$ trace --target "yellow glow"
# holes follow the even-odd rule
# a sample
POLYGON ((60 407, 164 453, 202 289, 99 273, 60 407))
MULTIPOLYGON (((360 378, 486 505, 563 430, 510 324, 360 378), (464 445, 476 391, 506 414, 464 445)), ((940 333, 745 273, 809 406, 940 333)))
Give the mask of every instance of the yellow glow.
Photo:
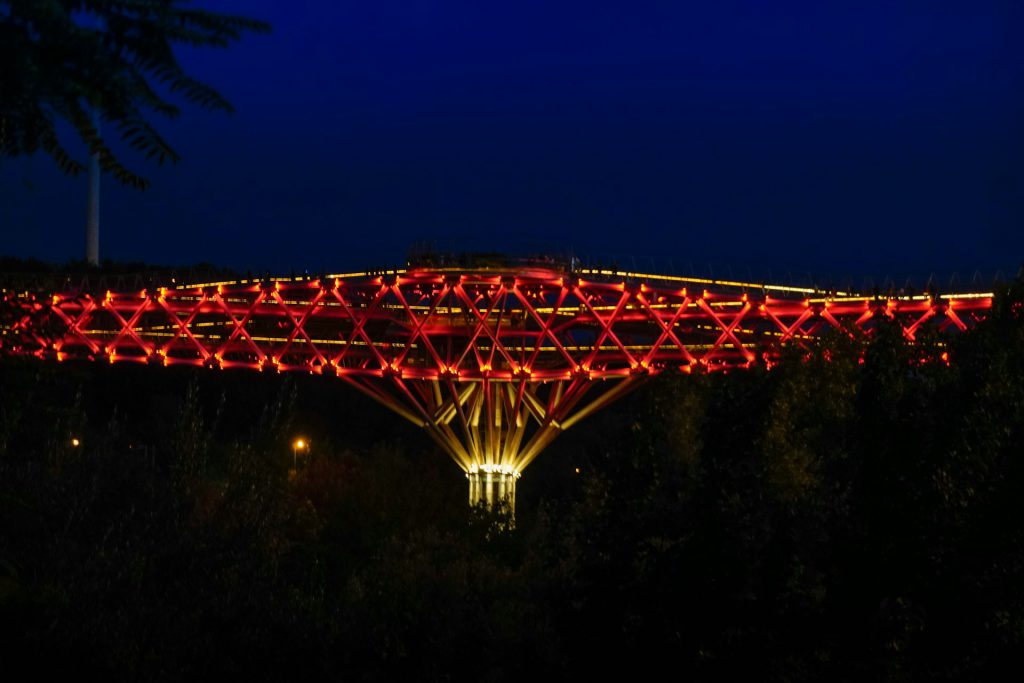
POLYGON ((306 448, 307 444, 305 440, 301 438, 294 440, 294 447, 297 451, 306 448))
POLYGON ((509 464, 485 463, 470 463, 468 470, 468 474, 486 473, 511 475, 518 479, 521 473, 518 469, 509 464))
MULTIPOLYGON (((812 288, 798 287, 726 280, 720 280, 703 278, 653 274, 638 273, 626 271, 617 271, 606 269, 593 269, 585 268, 578 271, 582 274, 593 274, 605 276, 621 277, 639 279, 649 279, 670 282, 683 282, 740 287, 749 287, 761 289, 810 294, 819 291, 812 288)), ((840 295, 845 295, 847 292, 836 292, 840 295)))
POLYGON ((78 438, 72 438, 71 441, 71 445, 74 447, 79 447, 81 442, 78 438))

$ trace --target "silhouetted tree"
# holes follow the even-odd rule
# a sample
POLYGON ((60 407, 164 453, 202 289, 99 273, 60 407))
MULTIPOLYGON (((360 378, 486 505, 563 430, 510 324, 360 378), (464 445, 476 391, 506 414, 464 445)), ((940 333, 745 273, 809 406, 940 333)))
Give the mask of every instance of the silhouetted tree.
POLYGON ((95 126, 89 110, 95 111, 131 148, 160 163, 178 160, 178 155, 149 122, 152 114, 177 117, 180 109, 166 98, 177 94, 190 103, 211 110, 231 111, 231 104, 212 87, 193 78, 182 69, 174 53, 174 44, 224 47, 247 32, 269 32, 269 25, 261 21, 188 7, 184 0, 0 0, 0 149, 0 155, 14 156, 42 151, 53 157, 64 172, 77 175, 85 167, 71 156, 57 137, 57 120, 67 120, 99 161, 101 168, 123 183, 144 189, 148 182, 125 167, 95 126))

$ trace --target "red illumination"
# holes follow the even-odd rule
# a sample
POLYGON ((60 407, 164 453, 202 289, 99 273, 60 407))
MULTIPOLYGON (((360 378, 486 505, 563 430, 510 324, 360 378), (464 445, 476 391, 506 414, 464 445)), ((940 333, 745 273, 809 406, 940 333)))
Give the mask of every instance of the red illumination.
POLYGON ((745 367, 753 358, 774 359, 782 342, 802 344, 833 327, 855 336, 871 334, 877 314, 897 319, 910 342, 925 325, 944 331, 964 330, 986 314, 992 301, 984 296, 940 301, 845 297, 838 301, 763 297, 748 292, 704 291, 704 297, 689 299, 685 289, 661 288, 652 283, 626 287, 622 281, 569 281, 560 273, 535 270, 483 276, 469 272, 440 279, 435 272, 414 270, 389 280, 368 276, 324 282, 303 280, 301 288, 277 281, 267 290, 249 285, 218 285, 208 290, 159 288, 156 298, 109 291, 101 298, 60 292, 45 298, 8 296, 4 304, 15 309, 2 343, 4 352, 33 354, 58 344, 64 359, 106 356, 118 360, 157 354, 172 360, 223 359, 235 367, 277 366, 305 371, 337 366, 348 375, 372 377, 385 367, 431 382, 447 375, 469 380, 490 376, 508 379, 519 373, 555 378, 582 368, 596 378, 621 376, 633 368, 689 367, 701 361, 726 368, 745 367))

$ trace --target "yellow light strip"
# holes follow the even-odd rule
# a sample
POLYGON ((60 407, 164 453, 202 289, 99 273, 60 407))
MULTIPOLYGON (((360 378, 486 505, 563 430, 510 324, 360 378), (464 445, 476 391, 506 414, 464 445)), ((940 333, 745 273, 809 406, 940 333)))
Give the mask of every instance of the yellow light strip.
MULTIPOLYGON (((582 269, 578 272, 584 274, 639 279, 645 279, 675 282, 761 289, 808 294, 820 293, 822 289, 807 288, 781 285, 775 285, 738 281, 664 275, 639 273, 628 271, 616 271, 604 269, 582 269)), ((836 292, 844 296, 852 294, 847 292, 836 292)))

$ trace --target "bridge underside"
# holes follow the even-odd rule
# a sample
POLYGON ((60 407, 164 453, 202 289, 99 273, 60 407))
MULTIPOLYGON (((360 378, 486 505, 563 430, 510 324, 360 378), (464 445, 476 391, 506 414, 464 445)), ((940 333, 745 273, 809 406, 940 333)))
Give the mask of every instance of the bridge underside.
POLYGON ((636 375, 598 383, 581 377, 568 380, 529 381, 496 381, 485 378, 477 381, 403 379, 393 375, 388 383, 353 377, 351 383, 363 392, 427 431, 466 473, 470 481, 470 503, 485 502, 492 505, 502 498, 514 503, 514 486, 521 473, 561 432, 614 401, 634 386, 641 378, 636 375))

